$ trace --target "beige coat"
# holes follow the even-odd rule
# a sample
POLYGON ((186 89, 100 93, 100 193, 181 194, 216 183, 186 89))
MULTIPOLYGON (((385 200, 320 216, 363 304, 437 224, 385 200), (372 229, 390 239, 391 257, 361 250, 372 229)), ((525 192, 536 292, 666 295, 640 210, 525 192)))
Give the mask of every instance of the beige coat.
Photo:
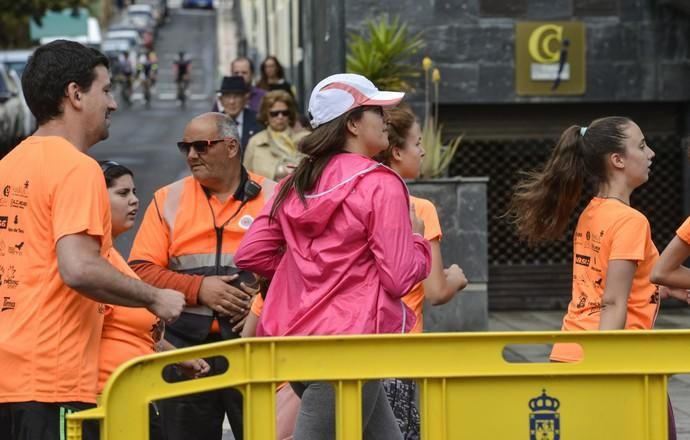
MULTIPOLYGON (((286 165, 297 165, 304 155, 298 152, 293 152, 284 148, 277 142, 272 139, 267 129, 254 135, 248 142, 244 156, 244 165, 249 171, 263 176, 270 179, 277 181, 289 174, 290 170, 286 165)), ((296 146, 302 138, 309 134, 306 131, 295 134, 289 129, 288 134, 296 146)))

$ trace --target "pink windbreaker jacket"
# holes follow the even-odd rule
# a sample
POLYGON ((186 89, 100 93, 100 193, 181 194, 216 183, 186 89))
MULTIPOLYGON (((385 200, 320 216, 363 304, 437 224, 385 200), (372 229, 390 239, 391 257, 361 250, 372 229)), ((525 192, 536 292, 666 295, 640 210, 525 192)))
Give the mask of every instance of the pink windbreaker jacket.
POLYGON ((239 268, 254 272, 271 280, 256 335, 273 336, 392 333, 408 332, 415 324, 415 314, 400 300, 414 285, 427 277, 431 266, 430 244, 420 236, 412 233, 409 217, 409 196, 404 182, 395 172, 367 157, 349 153, 335 155, 326 167, 313 192, 307 195, 306 207, 293 191, 287 197, 273 220, 269 222, 272 199, 249 229, 235 255, 235 263, 239 268))

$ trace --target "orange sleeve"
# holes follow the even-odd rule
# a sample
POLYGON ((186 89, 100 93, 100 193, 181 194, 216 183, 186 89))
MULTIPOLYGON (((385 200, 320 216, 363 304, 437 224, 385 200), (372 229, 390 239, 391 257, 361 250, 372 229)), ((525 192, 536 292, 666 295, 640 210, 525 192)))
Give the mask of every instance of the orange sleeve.
POLYGON ((255 297, 254 301, 252 302, 251 311, 253 313, 257 316, 261 316, 262 311, 264 303, 263 296, 262 298, 261 294, 257 294, 255 297))
POLYGON ((200 275, 181 274, 159 266, 153 263, 142 261, 129 263, 131 267, 138 276, 144 281, 156 287, 173 289, 183 293, 185 295, 186 303, 190 305, 197 305, 199 291, 204 277, 200 275))
POLYGON ((640 238, 650 236, 650 225, 646 218, 640 213, 634 213, 624 218, 611 229, 612 236, 610 247, 609 260, 629 260, 640 261, 645 259, 645 252, 647 241, 640 238))
POLYGON ((129 260, 130 265, 145 262, 153 263, 163 268, 167 268, 169 261, 168 252, 170 244, 169 239, 169 230, 168 226, 163 219, 158 209, 162 209, 164 198, 160 192, 157 192, 148 207, 134 241, 130 254, 129 260))
POLYGON ((690 217, 688 217, 684 223, 680 226, 676 232, 677 235, 681 240, 690 245, 690 217))
POLYGON ((103 237, 110 234, 108 227, 110 222, 110 204, 103 175, 96 163, 81 162, 76 166, 55 186, 53 197, 52 214, 53 239, 55 243, 64 236, 86 232, 90 236, 100 237, 102 243, 103 237))
POLYGON ((416 198, 412 200, 414 204, 416 214, 423 222, 425 226, 424 238, 430 241, 432 240, 441 239, 442 233, 439 218, 435 207, 430 200, 416 198))

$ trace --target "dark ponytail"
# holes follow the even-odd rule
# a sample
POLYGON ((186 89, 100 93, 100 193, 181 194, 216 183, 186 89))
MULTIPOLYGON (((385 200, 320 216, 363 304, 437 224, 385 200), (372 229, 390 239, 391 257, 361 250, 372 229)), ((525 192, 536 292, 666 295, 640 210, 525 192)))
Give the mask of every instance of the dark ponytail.
POLYGON ((592 184, 595 189, 607 180, 606 156, 611 153, 624 153, 625 128, 631 121, 627 118, 614 116, 595 120, 587 127, 571 126, 564 131, 546 163, 542 169, 523 173, 524 178, 516 185, 508 213, 516 227, 518 235, 523 238, 532 246, 544 241, 559 239, 564 232, 581 196, 585 184, 592 184))
POLYGON ((333 156, 343 152, 349 133, 347 127, 348 122, 352 120, 359 121, 366 107, 359 107, 339 117, 318 127, 312 132, 299 142, 298 148, 306 157, 302 159, 297 167, 281 187, 274 200, 270 216, 273 219, 284 201, 293 189, 297 194, 301 201, 306 202, 305 194, 315 186, 323 171, 333 156))

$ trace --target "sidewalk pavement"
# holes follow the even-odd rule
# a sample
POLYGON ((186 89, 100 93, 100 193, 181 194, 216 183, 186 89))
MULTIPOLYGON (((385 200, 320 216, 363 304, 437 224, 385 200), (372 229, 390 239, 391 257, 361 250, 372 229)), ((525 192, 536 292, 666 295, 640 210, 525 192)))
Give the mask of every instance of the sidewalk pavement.
MULTIPOLYGON (((509 312, 490 312, 489 317, 489 331, 551 331, 560 329, 564 311, 511 311, 509 312)), ((678 440, 690 440, 690 374, 679 374, 670 378, 668 387, 676 421, 678 440)), ((655 324, 655 329, 690 329, 690 308, 662 309, 655 324)), ((520 351, 506 350, 507 357, 522 361, 543 362, 547 361, 550 349, 549 345, 520 347, 520 351)))

